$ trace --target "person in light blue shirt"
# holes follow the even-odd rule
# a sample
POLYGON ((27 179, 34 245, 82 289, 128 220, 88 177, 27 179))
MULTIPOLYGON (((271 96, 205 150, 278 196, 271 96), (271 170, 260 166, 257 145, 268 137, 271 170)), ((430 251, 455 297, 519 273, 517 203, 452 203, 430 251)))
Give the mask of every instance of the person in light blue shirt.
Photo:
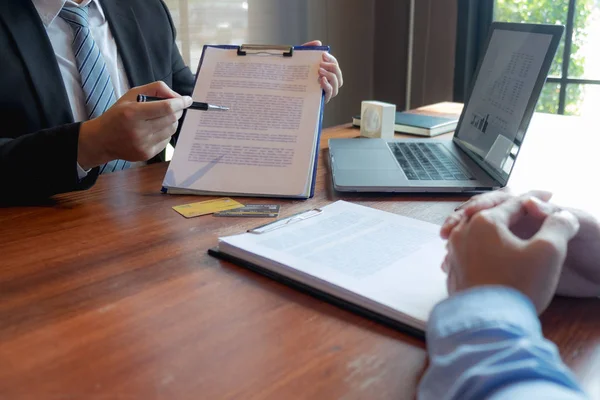
POLYGON ((555 345, 543 337, 538 315, 546 309, 555 294, 584 297, 600 295, 600 223, 590 215, 578 210, 563 210, 549 202, 551 193, 536 191, 518 197, 504 190, 475 197, 447 219, 440 234, 448 240, 448 253, 442 267, 448 274, 448 291, 450 296, 433 310, 427 329, 427 346, 431 362, 420 384, 418 397, 422 400, 438 399, 511 399, 588 399, 573 375, 561 360, 555 345))

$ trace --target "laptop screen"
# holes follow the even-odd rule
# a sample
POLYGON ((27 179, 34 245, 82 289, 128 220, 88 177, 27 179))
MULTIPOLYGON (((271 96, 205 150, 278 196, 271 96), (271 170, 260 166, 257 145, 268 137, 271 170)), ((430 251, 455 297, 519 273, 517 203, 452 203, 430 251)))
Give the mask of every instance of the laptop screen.
POLYGON ((480 63, 471 94, 463 112, 454 140, 482 166, 497 179, 505 184, 511 171, 545 80, 563 30, 562 26, 539 26, 495 23, 493 27, 483 59, 480 63))

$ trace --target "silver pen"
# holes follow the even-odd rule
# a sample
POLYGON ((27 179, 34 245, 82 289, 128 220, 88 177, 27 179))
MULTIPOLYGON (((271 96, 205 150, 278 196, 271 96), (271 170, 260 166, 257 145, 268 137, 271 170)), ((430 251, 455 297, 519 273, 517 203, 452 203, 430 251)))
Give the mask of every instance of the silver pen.
MULTIPOLYGON (((230 109, 227 107, 221 106, 200 102, 193 102, 189 109, 208 111, 227 111, 230 109)), ((148 102, 166 100, 165 98, 143 95, 141 94, 137 96, 137 102, 148 102)))

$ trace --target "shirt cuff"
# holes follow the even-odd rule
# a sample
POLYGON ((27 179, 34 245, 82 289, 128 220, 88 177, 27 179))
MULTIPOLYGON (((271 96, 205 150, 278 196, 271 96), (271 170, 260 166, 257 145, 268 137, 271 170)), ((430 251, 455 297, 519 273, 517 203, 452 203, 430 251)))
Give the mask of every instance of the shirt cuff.
POLYGON ((518 329, 523 337, 536 338, 542 338, 540 323, 534 306, 528 298, 516 290, 500 286, 485 286, 465 291, 453 296, 437 305, 432 312, 428 321, 427 340, 429 351, 433 354, 445 353, 452 350, 440 348, 447 341, 441 340, 468 331, 476 331, 487 328, 509 328, 513 330, 518 329))
POLYGON ((85 178, 91 170, 92 169, 84 170, 77 162, 77 172, 79 180, 81 180, 85 178))

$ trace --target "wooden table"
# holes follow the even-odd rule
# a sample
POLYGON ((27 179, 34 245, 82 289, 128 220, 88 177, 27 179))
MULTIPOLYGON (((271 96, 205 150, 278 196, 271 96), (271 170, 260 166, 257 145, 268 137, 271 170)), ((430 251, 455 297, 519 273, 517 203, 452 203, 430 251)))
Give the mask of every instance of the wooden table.
MULTIPOLYGON (((102 176, 93 190, 59 196, 43 205, 0 209, 0 399, 412 399, 427 361, 423 342, 293 290, 254 273, 208 256, 206 250, 215 245, 219 236, 233 234, 268 221, 255 219, 204 217, 185 219, 172 210, 172 206, 201 200, 197 197, 165 195, 158 193, 167 164, 160 164, 102 176)), ((563 357, 594 397, 599 395, 600 345, 600 306, 599 301, 557 299, 543 318, 545 333, 558 344, 563 357)), ((344 126, 326 130, 322 143, 315 198, 307 201, 252 199, 252 203, 281 203, 281 217, 342 199, 439 224, 465 197, 405 195, 343 195, 333 191, 327 161, 327 138, 357 136, 358 130, 344 126)))

